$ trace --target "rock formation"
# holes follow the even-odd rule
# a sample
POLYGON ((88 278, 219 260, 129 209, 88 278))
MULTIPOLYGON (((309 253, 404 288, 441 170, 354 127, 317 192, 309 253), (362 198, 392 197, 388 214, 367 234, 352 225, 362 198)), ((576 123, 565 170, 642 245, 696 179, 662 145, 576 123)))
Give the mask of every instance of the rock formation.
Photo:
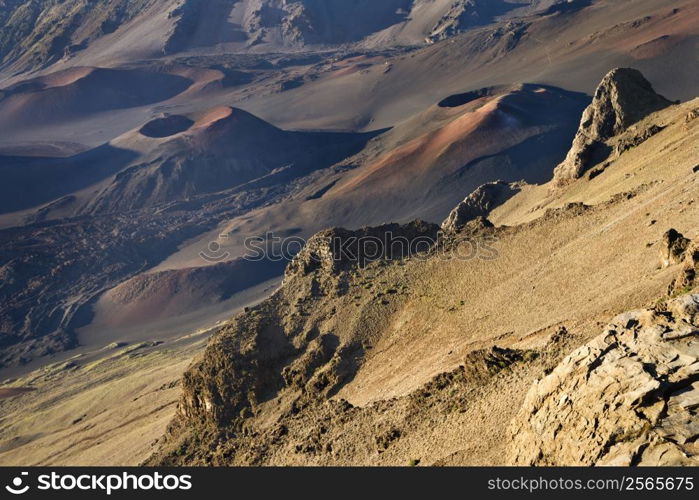
POLYGON ((660 249, 660 255, 662 266, 667 267, 671 265, 679 264, 682 260, 685 252, 691 242, 675 229, 669 229, 663 236, 663 242, 660 249))
POLYGON ((428 40, 433 41, 443 40, 474 26, 484 25, 491 21, 497 16, 506 12, 511 6, 504 2, 500 1, 462 0, 457 0, 452 3, 448 9, 435 25, 428 36, 428 40))
POLYGON ((627 313, 616 317, 601 335, 566 358, 546 377, 534 384, 527 396, 524 404, 511 426, 512 445, 510 451, 510 463, 518 465, 620 465, 698 465, 697 452, 699 393, 699 295, 686 295, 652 309, 627 313))
POLYGON ((668 295, 673 296, 688 291, 698 285, 697 276, 699 272, 699 244, 693 242, 683 254, 683 260, 681 269, 677 276, 673 281, 668 288, 668 295))
POLYGON ((487 217, 493 209, 499 206, 516 194, 520 190, 513 186, 503 181, 497 181, 482 185, 473 192, 451 212, 447 219, 442 224, 442 231, 445 233, 454 233, 459 231, 469 222, 479 217, 487 217))
POLYGON ((338 228, 322 231, 311 238, 303 249, 289 265, 286 272, 285 281, 298 274, 307 274, 321 268, 328 274, 334 274, 352 267, 363 266, 369 262, 382 259, 399 259, 421 251, 426 251, 436 242, 438 229, 436 225, 420 221, 414 221, 405 225, 389 224, 377 227, 367 227, 354 231, 338 228))
POLYGON ((362 351, 361 343, 354 340, 343 342, 340 334, 319 334, 318 327, 305 324, 310 314, 299 309, 307 304, 314 316, 323 317, 326 308, 328 317, 336 316, 333 302, 327 297, 344 294, 336 288, 325 290, 327 284, 335 286, 350 271, 374 261, 405 258, 413 251, 424 250, 437 240, 438 225, 416 221, 405 225, 393 224, 356 230, 332 229, 320 232, 309 240, 304 248, 288 266, 282 288, 268 300, 233 319, 222 334, 211 340, 205 356, 184 375, 183 384, 184 393, 174 427, 196 423, 205 427, 232 424, 243 418, 265 398, 265 394, 277 391, 284 387, 303 388, 311 399, 335 390, 356 371, 356 358, 362 351))
POLYGON ((673 281, 668 288, 668 295, 673 296, 688 291, 697 284, 696 278, 699 267, 699 244, 686 238, 680 233, 674 229, 671 229, 665 233, 660 251, 661 264, 664 268, 673 265, 681 264, 681 268, 677 276, 673 281))
POLYGON ((671 102, 655 92, 652 86, 638 70, 627 68, 616 68, 607 74, 597 88, 592 102, 584 112, 579 128, 567 157, 555 170, 554 179, 557 185, 562 185, 582 176, 590 167, 606 159, 611 152, 611 147, 607 142, 650 114, 671 105, 671 102))

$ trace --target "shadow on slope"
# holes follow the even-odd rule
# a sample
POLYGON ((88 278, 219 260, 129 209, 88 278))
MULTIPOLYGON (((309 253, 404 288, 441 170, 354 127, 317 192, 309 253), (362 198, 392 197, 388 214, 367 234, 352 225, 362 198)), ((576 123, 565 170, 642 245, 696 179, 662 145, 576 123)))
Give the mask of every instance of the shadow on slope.
POLYGON ((13 212, 37 206, 78 191, 118 172, 137 157, 136 153, 108 145, 104 145, 91 150, 66 158, 0 156, 0 213, 13 212))
POLYGON ((287 261, 254 261, 238 259, 209 266, 140 274, 107 291, 95 303, 90 311, 81 311, 80 345, 101 346, 116 340, 133 340, 132 336, 159 330, 161 325, 172 325, 177 322, 180 330, 185 324, 192 323, 191 329, 199 328, 206 319, 201 317, 221 308, 224 319, 232 314, 231 308, 239 308, 257 300, 263 292, 256 289, 281 275, 287 261))
POLYGON ((21 127, 35 127, 53 123, 57 123, 100 112, 142 106, 167 100, 185 91, 192 84, 191 80, 180 76, 137 69, 74 68, 16 84, 0 92, 0 130, 21 127))
POLYGON ((580 114, 589 101, 589 96, 544 85, 524 84, 517 86, 482 90, 451 96, 406 122, 406 127, 399 125, 384 137, 396 146, 387 150, 375 160, 359 168, 327 192, 322 201, 331 213, 352 211, 373 223, 416 218, 441 221, 466 193, 485 183, 501 179, 509 182, 523 180, 529 183, 538 183, 550 179, 554 167, 566 154, 570 138, 574 135, 580 114), (395 135, 407 133, 404 140, 395 135), (424 134, 414 136, 422 127, 424 134))

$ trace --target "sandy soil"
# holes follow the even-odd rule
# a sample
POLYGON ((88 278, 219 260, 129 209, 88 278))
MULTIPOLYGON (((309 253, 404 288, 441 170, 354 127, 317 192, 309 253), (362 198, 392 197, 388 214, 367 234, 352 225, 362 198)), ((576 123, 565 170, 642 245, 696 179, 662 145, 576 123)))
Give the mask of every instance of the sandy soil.
POLYGON ((12 381, 12 387, 3 387, 0 391, 12 391, 13 398, 0 398, 0 463, 4 466, 35 465, 137 465, 149 456, 173 414, 179 394, 178 380, 194 355, 201 350, 209 331, 163 345, 156 345, 152 342, 136 343, 124 346, 113 345, 97 355, 78 355, 66 361, 46 366, 12 381), (22 391, 23 386, 31 386, 31 392, 22 391))

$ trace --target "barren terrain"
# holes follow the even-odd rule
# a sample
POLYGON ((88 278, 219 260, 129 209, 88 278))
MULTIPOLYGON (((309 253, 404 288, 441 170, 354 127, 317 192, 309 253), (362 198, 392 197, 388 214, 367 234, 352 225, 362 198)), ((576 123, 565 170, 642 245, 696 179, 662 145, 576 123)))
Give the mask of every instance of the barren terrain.
MULTIPOLYGON (((349 16, 345 0, 127 0, 6 2, 0 2, 0 349, 0 461, 4 465, 218 464, 401 465, 524 463, 542 449, 542 463, 590 464, 605 461, 658 463, 663 455, 679 463, 695 452, 683 445, 665 455, 668 434, 689 432, 655 416, 652 440, 631 417, 624 423, 650 454, 636 454, 610 430, 610 453, 575 461, 565 448, 511 447, 513 430, 539 408, 534 388, 553 398, 564 389, 543 375, 566 372, 568 355, 592 364, 598 337, 618 314, 646 307, 635 325, 617 327, 621 342, 659 366, 667 349, 693 356, 692 343, 658 341, 651 332, 697 327, 688 298, 694 291, 699 145, 699 5, 692 0, 358 1, 349 16), (386 255, 369 265, 313 266, 329 253, 324 237, 397 232, 433 237, 444 220, 438 244, 423 256, 386 255), (245 259, 251 237, 279 251, 279 238, 305 239, 286 259, 245 259), (630 342, 625 335, 644 335, 648 344, 630 342)), ((609 374, 621 371, 616 355, 603 359, 609 374)), ((685 400, 668 393, 660 403, 673 407, 685 400)), ((569 425, 543 414, 540 425, 569 425)), ((580 398, 598 398, 593 388, 580 398)))

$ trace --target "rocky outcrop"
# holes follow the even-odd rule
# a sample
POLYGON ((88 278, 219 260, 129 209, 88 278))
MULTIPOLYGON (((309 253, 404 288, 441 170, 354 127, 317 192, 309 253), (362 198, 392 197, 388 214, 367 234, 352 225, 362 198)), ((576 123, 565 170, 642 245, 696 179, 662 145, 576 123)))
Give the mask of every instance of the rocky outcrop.
MULTIPOLYGON (((638 70, 627 68, 617 68, 608 73, 597 88, 592 102, 584 112, 579 128, 567 157, 555 170, 554 177, 556 185, 562 185, 580 177, 592 166, 605 160, 613 150, 607 142, 650 114, 671 105, 671 102, 655 92, 652 86, 638 70)), ((646 134, 646 139, 659 131, 654 129, 653 133, 646 134)))
POLYGON ((340 279, 343 273, 380 259, 397 259, 408 256, 408 252, 429 249, 437 239, 438 226, 418 221, 403 225, 393 224, 356 230, 332 229, 321 232, 310 239, 304 248, 287 267, 283 286, 272 297, 234 318, 210 343, 204 355, 184 374, 182 399, 170 433, 181 436, 184 428, 196 427, 201 431, 218 427, 237 427, 270 395, 287 389, 303 391, 308 400, 323 399, 353 376, 363 349, 357 339, 344 338, 338 333, 322 333, 319 326, 328 327, 327 321, 337 314, 332 300, 343 294, 336 289, 320 290, 325 283, 340 279))
POLYGON ((684 295, 654 309, 627 313, 616 317, 601 335, 566 358, 550 374, 534 384, 510 429, 512 440, 509 461, 516 465, 697 465, 697 439, 699 435, 699 317, 699 295, 684 295))
POLYGON ((669 229, 663 236, 663 241, 660 248, 660 255, 662 266, 665 267, 681 263, 685 253, 691 242, 675 229, 669 229))
POLYGON ((614 146, 614 155, 618 156, 631 149, 641 144, 662 131, 665 128, 656 124, 652 124, 647 128, 645 128, 636 134, 633 134, 626 137, 622 137, 614 146))
POLYGON ((87 45, 103 36, 114 32, 148 10, 154 4, 153 0, 75 0, 70 2, 40 1, 27 2, 17 1, 2 1, 0 11, 0 65, 21 61, 25 67, 50 63, 83 49, 87 45))
POLYGON ((469 28, 487 24, 493 21, 496 17, 505 13, 512 7, 502 0, 490 0, 486 1, 480 0, 457 0, 452 2, 448 9, 434 26, 431 31, 427 39, 432 42, 443 40, 462 32, 469 28))
POLYGON ((674 229, 671 229, 664 234, 660 252, 661 263, 663 267, 681 264, 680 272, 668 287, 668 295, 673 296, 690 290, 697 285, 697 274, 699 271, 699 244, 695 241, 690 240, 674 229))
POLYGON ((482 185, 473 192, 451 212, 447 219, 442 224, 442 231, 447 234, 458 232, 465 227, 467 223, 480 217, 487 217, 493 209, 501 205, 517 193, 520 190, 516 187, 503 181, 497 181, 482 185))
POLYGON ((438 226, 421 221, 415 221, 404 225, 388 224, 377 227, 367 227, 355 231, 339 228, 335 228, 323 231, 312 237, 301 251, 288 266, 285 277, 285 282, 297 275, 305 275, 320 269, 330 276, 354 267, 362 267, 369 262, 384 259, 398 259, 429 250, 437 240, 438 226))
POLYGON ((692 242, 684 253, 683 256, 682 266, 677 276, 673 281, 668 288, 668 294, 672 296, 686 292, 696 287, 698 283, 697 276, 699 273, 699 244, 696 242, 692 242))
POLYGON ((299 48, 309 45, 342 44, 356 42, 377 32, 406 21, 411 4, 411 0, 384 0, 380 2, 360 2, 304 0, 283 1, 275 0, 219 0, 214 7, 205 0, 182 0, 181 4, 170 12, 170 16, 174 21, 174 26, 165 49, 167 53, 185 50, 200 39, 202 30, 208 30, 215 37, 217 30, 224 31, 220 23, 232 16, 239 22, 231 34, 231 26, 226 27, 229 37, 250 47, 269 43, 277 47, 282 46, 299 48))

